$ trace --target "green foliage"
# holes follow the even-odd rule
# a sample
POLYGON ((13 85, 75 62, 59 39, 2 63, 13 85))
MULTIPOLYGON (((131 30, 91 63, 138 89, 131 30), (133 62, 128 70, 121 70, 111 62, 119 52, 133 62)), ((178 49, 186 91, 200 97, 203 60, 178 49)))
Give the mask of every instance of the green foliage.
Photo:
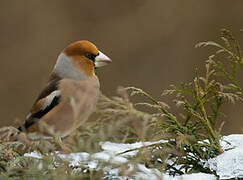
MULTIPOLYGON (((194 78, 188 83, 182 83, 179 87, 172 85, 168 90, 164 90, 160 98, 171 95, 174 99, 174 106, 173 111, 166 103, 156 99, 151 95, 141 89, 133 87, 123 88, 118 89, 119 96, 109 98, 102 95, 98 104, 96 114, 95 112, 91 121, 87 122, 77 131, 62 142, 58 137, 51 140, 41 138, 37 139, 27 138, 29 143, 14 142, 0 143, 0 179, 16 179, 20 178, 29 179, 101 179, 103 176, 102 168, 96 171, 91 170, 86 167, 70 167, 67 162, 59 158, 53 153, 50 157, 50 152, 58 151, 73 152, 78 152, 85 151, 91 153, 100 151, 99 141, 110 141, 123 143, 127 143, 139 141, 151 141, 163 139, 163 142, 136 149, 129 150, 120 154, 130 151, 139 150, 137 156, 129 159, 129 163, 145 163, 147 167, 159 169, 162 172, 167 172, 173 175, 178 175, 186 173, 198 172, 215 173, 203 165, 207 160, 216 156, 223 152, 220 146, 219 141, 221 137, 221 131, 223 124, 219 125, 219 121, 222 116, 221 108, 226 103, 234 103, 235 101, 242 100, 243 89, 241 87, 238 75, 238 71, 243 69, 243 62, 241 49, 239 44, 229 30, 221 30, 221 43, 216 43, 211 41, 198 43, 196 47, 212 46, 217 49, 214 54, 209 56, 205 66, 205 75, 196 69, 194 78), (26 152, 30 152, 34 150, 39 152, 45 157, 41 160, 21 156, 26 152), (135 103, 131 103, 130 96, 139 95, 145 98, 145 102, 135 103), (82 173, 77 171, 73 173, 76 168, 84 169, 88 173, 82 173), (145 107, 139 111, 141 106, 145 107), (40 161, 42 164, 40 168, 40 161)), ((126 174, 127 165, 121 165, 121 175, 126 174)))
POLYGON ((137 95, 141 95, 150 101, 136 104, 141 105, 155 109, 156 113, 152 114, 154 118, 152 122, 154 133, 156 139, 167 139, 166 143, 157 144, 149 147, 151 151, 151 156, 156 159, 162 159, 164 163, 155 165, 155 167, 161 166, 165 167, 164 171, 166 171, 173 175, 186 173, 201 172, 214 173, 204 166, 205 161, 218 155, 223 152, 218 141, 221 137, 220 133, 223 126, 223 122, 218 128, 217 124, 222 114, 221 109, 224 104, 228 102, 234 102, 238 100, 242 100, 242 89, 237 78, 237 67, 243 68, 243 62, 239 44, 228 30, 222 30, 221 37, 223 45, 212 41, 199 43, 196 47, 214 46, 218 49, 215 54, 209 56, 205 66, 206 70, 204 75, 199 76, 199 70, 196 69, 195 78, 190 83, 182 83, 180 87, 172 85, 170 89, 163 91, 162 96, 173 95, 175 104, 178 110, 175 112, 171 112, 168 105, 164 102, 157 100, 141 89, 133 87, 125 88, 131 92, 130 96, 137 95))

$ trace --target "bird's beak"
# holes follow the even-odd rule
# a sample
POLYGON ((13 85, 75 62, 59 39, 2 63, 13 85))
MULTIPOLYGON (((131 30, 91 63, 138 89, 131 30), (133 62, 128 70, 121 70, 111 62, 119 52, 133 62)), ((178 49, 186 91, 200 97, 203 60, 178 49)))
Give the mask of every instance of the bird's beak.
POLYGON ((99 52, 98 56, 96 56, 95 61, 95 67, 101 67, 106 65, 112 62, 112 60, 100 51, 99 52))

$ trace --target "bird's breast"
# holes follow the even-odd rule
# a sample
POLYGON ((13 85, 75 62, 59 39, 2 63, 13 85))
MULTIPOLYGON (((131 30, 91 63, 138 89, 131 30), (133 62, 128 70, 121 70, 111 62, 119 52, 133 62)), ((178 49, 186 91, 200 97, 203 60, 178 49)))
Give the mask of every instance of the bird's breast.
POLYGON ((88 80, 82 81, 77 81, 69 79, 64 79, 60 81, 59 88, 61 92, 61 99, 59 104, 51 111, 47 115, 43 117, 44 122, 49 125, 53 127, 55 131, 63 137, 67 136, 71 132, 75 129, 79 127, 87 121, 90 114, 94 111, 100 94, 99 83, 98 78, 96 79, 91 79, 89 82, 88 80))

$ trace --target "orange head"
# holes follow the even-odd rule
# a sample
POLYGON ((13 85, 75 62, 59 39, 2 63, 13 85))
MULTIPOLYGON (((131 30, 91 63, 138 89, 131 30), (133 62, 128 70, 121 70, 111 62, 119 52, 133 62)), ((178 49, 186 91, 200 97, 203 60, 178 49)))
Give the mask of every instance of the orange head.
POLYGON ((69 76, 66 78, 71 78, 76 79, 78 75, 78 73, 80 73, 85 76, 89 77, 94 75, 94 70, 95 68, 103 66, 111 62, 111 59, 105 55, 100 51, 97 48, 94 44, 86 40, 81 40, 83 41, 78 41, 71 44, 67 46, 59 56, 56 64, 55 69, 59 75, 64 76, 62 77, 69 76))

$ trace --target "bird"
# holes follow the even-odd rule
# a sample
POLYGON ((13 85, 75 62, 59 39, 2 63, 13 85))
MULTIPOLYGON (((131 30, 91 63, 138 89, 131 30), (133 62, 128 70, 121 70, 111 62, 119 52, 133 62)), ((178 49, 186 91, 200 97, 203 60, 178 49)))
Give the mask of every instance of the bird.
POLYGON ((95 108, 100 94, 100 85, 99 80, 95 73, 95 70, 112 62, 112 60, 98 49, 93 43, 87 40, 80 40, 72 43, 65 48, 59 55, 47 83, 35 101, 29 113, 26 117, 24 124, 17 129, 21 131, 29 133, 35 132, 50 135, 47 129, 51 129, 54 133, 61 137, 66 137, 87 120, 95 108), (40 125, 45 125, 47 130, 43 130, 40 125))

